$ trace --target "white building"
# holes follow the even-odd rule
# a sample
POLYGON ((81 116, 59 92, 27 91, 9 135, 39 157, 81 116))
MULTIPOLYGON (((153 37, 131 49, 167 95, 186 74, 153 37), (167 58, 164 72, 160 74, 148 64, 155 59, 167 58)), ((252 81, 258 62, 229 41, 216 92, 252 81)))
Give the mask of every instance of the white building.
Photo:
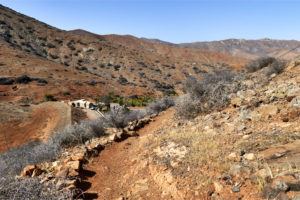
POLYGON ((77 108, 86 108, 91 109, 95 108, 95 105, 91 102, 87 101, 83 99, 80 100, 70 101, 69 104, 70 105, 77 108))

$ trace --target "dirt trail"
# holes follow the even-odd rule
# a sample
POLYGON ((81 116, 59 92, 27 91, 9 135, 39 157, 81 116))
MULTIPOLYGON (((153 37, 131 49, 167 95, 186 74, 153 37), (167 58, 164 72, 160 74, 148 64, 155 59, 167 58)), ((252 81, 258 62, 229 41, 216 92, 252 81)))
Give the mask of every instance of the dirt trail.
POLYGON ((100 114, 93 110, 87 109, 83 109, 83 110, 86 114, 88 119, 91 120, 95 120, 99 118, 100 116, 100 114))
POLYGON ((169 110, 154 119, 154 121, 138 131, 139 136, 128 138, 127 140, 107 146, 100 154, 97 158, 96 158, 87 166, 85 168, 80 186, 85 192, 85 199, 101 199, 110 200, 125 197, 130 197, 130 199, 170 199, 159 187, 153 180, 149 171, 147 155, 147 145, 150 141, 153 134, 161 129, 172 119, 174 112, 173 110, 169 110))
POLYGON ((46 102, 32 107, 33 113, 29 115, 28 120, 12 120, 4 124, 0 124, 0 152, 5 152, 9 148, 18 146, 27 142, 32 141, 38 139, 42 141, 47 140, 49 136, 54 132, 52 131, 60 130, 66 126, 71 124, 71 112, 70 108, 67 104, 59 102, 46 102))

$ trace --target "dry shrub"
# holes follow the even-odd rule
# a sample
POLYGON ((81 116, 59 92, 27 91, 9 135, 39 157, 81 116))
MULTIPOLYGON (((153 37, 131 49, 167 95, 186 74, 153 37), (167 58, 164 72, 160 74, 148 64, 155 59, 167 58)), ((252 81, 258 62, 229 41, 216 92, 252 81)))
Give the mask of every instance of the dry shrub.
POLYGON ((72 199, 73 195, 72 192, 65 190, 67 191, 58 191, 55 185, 43 183, 42 184, 41 179, 34 177, 36 178, 17 178, 13 177, 9 178, 3 178, 3 176, 0 180, 0 199, 4 199, 27 200, 59 200, 72 199))
POLYGON ((267 76, 274 74, 278 74, 282 73, 285 67, 286 63, 287 62, 281 61, 275 60, 277 61, 273 62, 271 65, 270 64, 266 73, 267 76))
POLYGON ((120 128, 124 128, 129 122, 143 118, 148 115, 157 114, 175 105, 173 98, 171 97, 166 96, 159 100, 149 105, 144 109, 140 110, 130 110, 128 109, 124 106, 113 109, 105 116, 105 121, 108 126, 113 127, 120 128))
POLYGON ((272 64, 272 63, 276 61, 276 59, 272 57, 263 57, 259 58, 250 62, 243 67, 249 72, 255 72, 272 64))
POLYGON ((105 135, 104 128, 112 127, 123 128, 131 121, 137 120, 143 118, 147 115, 160 112, 168 108, 172 105, 172 99, 168 98, 165 98, 153 104, 148 108, 141 110, 136 110, 130 111, 124 107, 120 107, 111 111, 102 118, 92 121, 87 120, 77 124, 77 123, 60 131, 54 133, 47 142, 43 143, 38 141, 28 143, 9 150, 5 153, 0 155, 0 174, 9 177, 17 175, 28 165, 32 165, 41 163, 45 161, 50 161, 55 160, 60 153, 62 149, 73 146, 83 144, 87 141, 93 138, 97 138, 105 135))
POLYGON ((151 115, 152 114, 156 114, 168 109, 169 108, 174 106, 175 104, 175 102, 173 98, 168 96, 163 97, 161 100, 160 100, 156 102, 152 103, 146 108, 147 114, 151 115))
POLYGON ((44 161, 47 161, 55 159, 59 150, 59 148, 51 139, 46 143, 34 142, 30 142, 26 144, 20 146, 9 150, 4 154, 0 154, 0 174, 3 176, 14 176, 19 174, 23 169, 25 166, 40 163, 44 161))
POLYGON ((176 104, 177 116, 185 118, 195 118, 198 114, 220 109, 226 106, 230 103, 230 95, 238 91, 241 87, 241 82, 242 76, 238 76, 231 71, 216 71, 214 72, 205 74, 201 79, 197 79, 194 77, 189 77, 184 81, 183 88, 185 94, 178 98, 176 104))
POLYGON ((53 143, 59 147, 62 148, 73 146, 80 144, 84 144, 87 141, 93 138, 100 137, 105 135, 104 128, 104 124, 103 120, 98 119, 100 120, 88 121, 84 121, 78 124, 76 123, 73 125, 64 129, 64 130, 54 133, 52 137, 51 136, 51 140, 53 140, 53 143))
POLYGON ((250 73, 255 72, 267 67, 267 69, 265 75, 269 76, 270 75, 276 73, 274 74, 279 74, 283 72, 284 68, 286 63, 283 61, 275 59, 277 58, 271 57, 263 57, 259 58, 250 62, 243 67, 250 73))

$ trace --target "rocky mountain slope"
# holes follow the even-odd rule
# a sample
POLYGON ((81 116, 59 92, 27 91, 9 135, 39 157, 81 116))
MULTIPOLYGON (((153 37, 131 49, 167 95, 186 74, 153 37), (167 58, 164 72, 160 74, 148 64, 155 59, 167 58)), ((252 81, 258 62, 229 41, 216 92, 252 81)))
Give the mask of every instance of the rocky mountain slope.
POLYGON ((60 30, 31 18, 18 13, 3 6, 0 6, 0 39, 1 43, 43 59, 47 59, 63 66, 68 70, 74 69, 78 73, 83 73, 88 74, 98 80, 105 80, 114 86, 122 85, 135 88, 144 88, 149 91, 153 90, 166 92, 178 89, 182 80, 188 74, 194 74, 220 67, 229 67, 229 65, 240 66, 245 63, 245 60, 222 54, 208 51, 192 50, 187 50, 182 48, 174 49, 164 46, 154 46, 158 50, 153 51, 152 49, 142 45, 138 47, 134 39, 125 44, 111 36, 104 37, 93 34, 80 31, 75 31, 71 32, 60 30))
MULTIPOLYGON (((238 68, 247 60, 215 52, 171 46, 158 42, 150 43, 134 37, 113 35, 101 36, 81 30, 68 32, 57 29, 15 12, 0 5, 0 117, 2 133, 10 133, 9 138, 2 134, 1 145, 16 142, 13 146, 21 144, 36 137, 31 137, 35 128, 44 131, 47 135, 34 135, 46 142, 32 142, 0 154, 0 198, 39 199, 43 197, 61 199, 139 199, 239 199, 251 200, 262 199, 299 199, 300 177, 299 169, 300 161, 299 141, 300 137, 300 60, 296 59, 288 64, 282 72, 266 75, 266 67, 254 73, 243 74, 242 78, 236 80, 240 90, 229 95, 222 95, 217 88, 201 85, 197 95, 205 95, 205 88, 213 88, 209 95, 219 92, 225 103, 223 107, 200 113, 194 119, 184 119, 178 113, 176 106, 157 115, 161 111, 169 107, 160 102, 144 111, 117 113, 115 117, 110 113, 97 121, 86 121, 50 135, 58 121, 64 124, 70 124, 69 107, 57 105, 56 109, 44 104, 32 105, 41 101, 50 94, 59 100, 77 98, 87 98, 98 97, 110 91, 124 95, 155 95, 161 91, 168 92, 180 88, 182 79, 190 74, 199 75, 217 69, 232 67, 238 68), (114 123, 123 118, 136 119, 121 128, 114 123), (138 115, 144 116, 151 109, 157 112, 141 119, 138 115), (21 137, 14 140, 14 133, 16 129, 21 137)), ((234 81, 231 76, 224 73, 223 76, 230 81, 234 81)), ((210 76, 212 82, 219 80, 210 76)), ((183 102, 192 103, 183 98, 183 102)))
POLYGON ((200 42, 184 43, 176 44, 154 39, 140 38, 143 40, 150 43, 159 44, 170 46, 182 47, 187 48, 206 50, 218 52, 234 56, 241 57, 249 59, 253 59, 264 56, 270 56, 278 58, 285 59, 289 60, 294 58, 300 54, 300 42, 295 40, 282 40, 264 39, 256 40, 234 39, 230 39, 218 41, 204 42, 200 42))
POLYGON ((300 42, 295 40, 277 40, 267 39, 255 40, 233 39, 228 39, 228 40, 205 42, 183 43, 178 46, 189 48, 202 49, 220 52, 227 54, 251 59, 263 56, 269 56, 276 57, 284 59, 290 59, 294 58, 300 54, 300 42))

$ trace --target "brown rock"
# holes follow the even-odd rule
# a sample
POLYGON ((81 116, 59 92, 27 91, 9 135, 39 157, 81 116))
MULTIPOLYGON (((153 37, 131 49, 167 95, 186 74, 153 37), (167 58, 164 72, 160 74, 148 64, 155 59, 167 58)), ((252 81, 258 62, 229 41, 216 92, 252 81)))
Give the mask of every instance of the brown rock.
POLYGON ((214 187, 216 192, 219 193, 223 190, 223 188, 222 184, 218 182, 214 182, 214 187))
POLYGON ((242 101, 244 101, 240 98, 234 98, 232 99, 231 100, 231 104, 234 108, 239 107, 242 105, 242 101))
POLYGON ((76 160, 77 161, 71 161, 66 163, 66 167, 67 167, 74 170, 80 170, 81 165, 80 161, 76 160))
POLYGON ((81 155, 77 155, 71 156, 71 159, 74 161, 85 162, 86 160, 84 154, 79 154, 81 155))
POLYGON ((267 177, 271 177, 271 176, 270 172, 266 169, 262 169, 258 171, 257 171, 255 175, 258 177, 265 179, 269 178, 267 177))
POLYGON ((137 136, 139 135, 135 132, 137 131, 129 131, 126 133, 130 136, 137 136))
POLYGON ((21 174, 22 177, 27 176, 33 177, 35 176, 39 176, 41 173, 42 172, 40 168, 35 165, 28 165, 30 166, 26 166, 23 170, 21 174))
POLYGON ((117 136, 119 140, 123 140, 127 138, 128 136, 127 132, 123 131, 121 131, 117 133, 117 136))
POLYGON ((39 168, 35 168, 33 171, 32 175, 31 176, 31 177, 35 177, 41 175, 42 174, 42 170, 39 168))
POLYGON ((281 192, 276 196, 275 200, 289 200, 288 196, 283 192, 281 192))
POLYGON ((254 153, 248 153, 244 155, 244 158, 250 161, 256 160, 254 159, 256 158, 254 154, 254 153))
POLYGON ((258 112, 263 115, 272 115, 270 116, 275 115, 278 113, 278 109, 277 106, 273 105, 263 105, 258 108, 258 112))
POLYGON ((117 133, 116 135, 115 133, 113 134, 108 137, 108 141, 111 142, 117 141, 118 139, 117 133))
POLYGON ((296 120, 300 115, 300 108, 296 107, 291 107, 287 108, 281 111, 280 117, 283 122, 287 122, 296 120))
POLYGON ((76 170, 70 168, 69 171, 68 175, 73 177, 78 176, 79 176, 79 172, 76 170))
POLYGON ((59 178, 63 178, 67 177, 69 173, 69 169, 65 167, 59 169, 57 169, 55 173, 55 176, 59 178))
POLYGON ((238 161, 236 162, 240 161, 240 156, 235 152, 233 152, 229 154, 228 159, 234 161, 238 161))

